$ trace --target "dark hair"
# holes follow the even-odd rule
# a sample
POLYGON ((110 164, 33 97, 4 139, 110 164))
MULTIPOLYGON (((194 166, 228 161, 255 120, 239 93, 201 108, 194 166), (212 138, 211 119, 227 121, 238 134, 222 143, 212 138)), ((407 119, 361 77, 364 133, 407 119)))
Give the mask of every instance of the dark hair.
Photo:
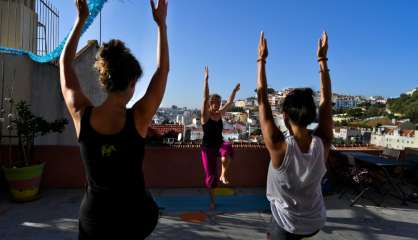
POLYGON ((209 98, 209 102, 210 101, 214 98, 217 98, 221 101, 222 98, 221 97, 219 94, 211 94, 209 98))
POLYGON ((129 48, 125 46, 124 42, 114 39, 108 42, 103 44, 98 51, 96 58, 95 67, 99 73, 99 77, 100 81, 107 91, 112 92, 118 91, 122 91, 126 89, 132 81, 136 82, 138 78, 140 78, 143 72, 141 67, 139 63, 135 57, 134 57, 129 48))
POLYGON ((310 88, 298 88, 291 91, 285 98, 283 104, 283 112, 287 113, 289 118, 291 122, 301 127, 306 127, 316 119, 316 106, 313 97, 313 90, 310 88))

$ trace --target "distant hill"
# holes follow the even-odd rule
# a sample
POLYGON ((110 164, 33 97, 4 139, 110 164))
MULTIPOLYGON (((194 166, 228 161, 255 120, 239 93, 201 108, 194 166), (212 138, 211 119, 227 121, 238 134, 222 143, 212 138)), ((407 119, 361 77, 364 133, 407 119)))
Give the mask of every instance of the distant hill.
POLYGON ((414 91, 413 93, 407 94, 401 94, 399 98, 388 99, 387 106, 389 110, 393 113, 398 113, 403 115, 403 117, 408 118, 414 123, 418 123, 418 91, 414 91))
POLYGON ((379 118, 370 120, 354 121, 346 124, 349 126, 355 127, 372 128, 376 127, 380 125, 389 125, 392 123, 391 119, 390 119, 386 117, 381 117, 383 118, 379 118))

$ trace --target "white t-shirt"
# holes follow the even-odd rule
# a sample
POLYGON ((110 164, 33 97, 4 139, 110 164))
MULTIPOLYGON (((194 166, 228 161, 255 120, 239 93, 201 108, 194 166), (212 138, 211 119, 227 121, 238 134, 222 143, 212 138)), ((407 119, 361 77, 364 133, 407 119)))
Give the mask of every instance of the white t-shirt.
POLYGON ((271 205, 272 214, 278 225, 290 233, 303 235, 312 233, 320 229, 324 226, 326 219, 326 211, 321 189, 321 181, 326 172, 324 153, 324 146, 321 139, 317 136, 313 136, 308 154, 302 153, 292 135, 286 139, 287 145, 287 150, 281 166, 276 170, 270 161, 267 179, 267 197, 271 205))

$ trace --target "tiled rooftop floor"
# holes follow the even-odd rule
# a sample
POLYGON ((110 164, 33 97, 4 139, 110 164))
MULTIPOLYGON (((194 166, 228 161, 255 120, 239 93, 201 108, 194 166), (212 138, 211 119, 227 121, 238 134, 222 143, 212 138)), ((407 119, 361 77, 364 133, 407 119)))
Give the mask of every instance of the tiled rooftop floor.
MULTIPOLYGON (((402 206, 398 200, 391 198, 385 201, 383 207, 377 207, 364 200, 354 207, 349 207, 349 199, 338 199, 338 195, 333 195, 326 198, 328 220, 326 225, 322 231, 312 239, 332 239, 379 240, 394 239, 407 240, 418 239, 418 204, 409 203, 408 206, 402 206)), ((4 193, 0 195, 0 240, 77 240, 77 215, 82 193, 81 189, 59 189, 45 191, 39 200, 24 204, 15 204, 8 201, 4 193)), ((265 239, 266 226, 272 217, 262 209, 253 209, 241 210, 237 201, 238 207, 232 212, 224 211, 206 212, 208 219, 201 223, 194 223, 182 221, 180 215, 182 211, 187 211, 186 207, 177 211, 167 205, 159 224, 149 239, 153 240, 166 239, 252 239, 265 239)), ((201 197, 207 193, 202 189, 179 189, 169 190, 160 189, 152 191, 157 200, 172 197, 201 197)), ((237 189, 236 196, 257 196, 261 197, 264 193, 264 189, 237 189)))

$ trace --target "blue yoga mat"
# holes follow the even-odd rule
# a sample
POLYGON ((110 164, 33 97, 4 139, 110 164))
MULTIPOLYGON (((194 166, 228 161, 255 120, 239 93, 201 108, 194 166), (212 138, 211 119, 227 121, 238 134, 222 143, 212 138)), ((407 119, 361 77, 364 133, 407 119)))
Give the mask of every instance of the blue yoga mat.
MULTIPOLYGON (((269 203, 265 196, 261 195, 247 195, 243 196, 220 196, 216 197, 217 207, 216 211, 227 212, 241 212, 264 211, 270 209, 269 203)), ((208 211, 209 201, 209 197, 204 195, 200 196, 164 196, 156 197, 155 199, 160 208, 163 208, 163 212, 170 213, 185 212, 204 211, 208 211)))

